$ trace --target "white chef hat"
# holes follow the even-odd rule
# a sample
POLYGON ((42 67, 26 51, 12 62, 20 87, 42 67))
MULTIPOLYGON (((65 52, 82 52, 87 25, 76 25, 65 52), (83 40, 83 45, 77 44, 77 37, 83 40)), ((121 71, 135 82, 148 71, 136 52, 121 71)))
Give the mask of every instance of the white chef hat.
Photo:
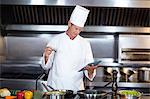
POLYGON ((81 6, 77 5, 76 6, 73 11, 70 18, 70 22, 75 25, 80 27, 84 27, 84 25, 87 19, 88 15, 90 11, 87 9, 81 6))

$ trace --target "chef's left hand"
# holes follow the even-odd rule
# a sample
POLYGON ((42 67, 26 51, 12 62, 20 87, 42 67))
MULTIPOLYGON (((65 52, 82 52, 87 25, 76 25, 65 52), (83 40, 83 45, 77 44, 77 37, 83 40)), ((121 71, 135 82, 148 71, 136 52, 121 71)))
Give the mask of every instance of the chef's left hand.
POLYGON ((88 75, 91 79, 93 76, 94 70, 98 68, 99 65, 94 66, 93 63, 91 66, 87 65, 84 69, 88 71, 88 75))

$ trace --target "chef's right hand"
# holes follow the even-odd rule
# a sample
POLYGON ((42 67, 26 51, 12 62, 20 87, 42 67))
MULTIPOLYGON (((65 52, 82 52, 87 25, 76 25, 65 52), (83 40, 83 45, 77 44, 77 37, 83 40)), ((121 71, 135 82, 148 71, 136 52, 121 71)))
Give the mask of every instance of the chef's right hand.
POLYGON ((50 54, 52 53, 53 49, 49 47, 46 47, 44 51, 45 63, 46 64, 48 60, 50 54))

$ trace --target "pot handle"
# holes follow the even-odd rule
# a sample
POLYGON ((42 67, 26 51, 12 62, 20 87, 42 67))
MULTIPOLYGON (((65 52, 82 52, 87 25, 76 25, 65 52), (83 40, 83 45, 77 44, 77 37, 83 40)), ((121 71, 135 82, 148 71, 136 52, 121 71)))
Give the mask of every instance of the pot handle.
POLYGON ((46 95, 46 93, 44 93, 42 97, 42 99, 45 99, 46 95))
POLYGON ((105 98, 107 95, 112 93, 113 92, 109 92, 107 93, 101 97, 101 99, 105 98))
POLYGON ((42 82, 42 84, 47 91, 50 91, 46 85, 42 82))

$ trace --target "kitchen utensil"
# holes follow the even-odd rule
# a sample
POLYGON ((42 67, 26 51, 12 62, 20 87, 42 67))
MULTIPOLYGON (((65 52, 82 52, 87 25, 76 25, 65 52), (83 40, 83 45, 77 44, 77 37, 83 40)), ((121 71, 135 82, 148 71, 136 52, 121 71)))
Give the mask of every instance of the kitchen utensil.
POLYGON ((121 99, 141 99, 142 94, 138 91, 134 90, 120 90, 119 92, 118 90, 118 94, 120 98, 121 99))
POLYGON ((65 92, 61 91, 57 91, 59 90, 55 91, 53 90, 45 93, 43 98, 46 99, 65 99, 65 98, 64 95, 65 97, 65 92))
POLYGON ((80 99, 103 99, 103 95, 105 97, 107 93, 103 91, 96 90, 92 90, 88 89, 86 90, 81 90, 77 91, 78 96, 79 94, 80 99))
POLYGON ((150 82, 150 68, 146 67, 141 67, 143 68, 139 68, 138 73, 138 80, 142 82, 150 82))
POLYGON ((125 67, 121 69, 120 68, 121 80, 122 81, 127 81, 125 82, 131 81, 135 81, 137 77, 136 78, 137 74, 136 76, 137 73, 136 70, 135 70, 132 68, 125 67))
MULTIPOLYGON (((94 65, 94 66, 98 65, 101 61, 95 61, 93 62, 88 64, 88 66, 94 65)), ((83 67, 83 68, 79 70, 79 72, 82 71, 86 70, 85 69, 85 67, 83 67)))
POLYGON ((120 99, 140 99, 142 98, 138 97, 130 95, 119 95, 120 99))
POLYGON ((50 89, 55 90, 54 88, 49 85, 47 85, 50 89))
POLYGON ((42 84, 47 91, 51 91, 50 90, 47 86, 47 85, 42 82, 42 84))
POLYGON ((94 65, 94 66, 98 65, 101 61, 95 61, 93 62, 88 64, 89 66, 94 65))
POLYGON ((66 99, 67 98, 67 99, 72 99, 72 97, 74 97, 74 95, 72 90, 65 90, 65 89, 55 90, 54 88, 48 85, 47 85, 42 82, 42 84, 48 92, 43 95, 43 97, 47 97, 46 99, 55 99, 56 98, 56 99, 58 98, 58 99, 62 99, 65 98, 66 99), (51 91, 50 89, 52 89, 51 91), (48 87, 50 87, 48 88, 48 87), (49 89, 50 88, 50 89, 49 89), (51 98, 50 97, 51 97, 51 98), (54 97, 55 97, 55 98, 54 97), (57 97, 57 98, 56 97, 57 97))
MULTIPOLYGON (((118 67, 124 65, 121 63, 110 63, 100 62, 102 63, 98 62, 100 63, 96 62, 99 64, 95 64, 99 66, 97 67, 118 67)), ((85 67, 81 69, 80 68, 79 72, 82 71, 86 70, 85 69, 85 67)))

